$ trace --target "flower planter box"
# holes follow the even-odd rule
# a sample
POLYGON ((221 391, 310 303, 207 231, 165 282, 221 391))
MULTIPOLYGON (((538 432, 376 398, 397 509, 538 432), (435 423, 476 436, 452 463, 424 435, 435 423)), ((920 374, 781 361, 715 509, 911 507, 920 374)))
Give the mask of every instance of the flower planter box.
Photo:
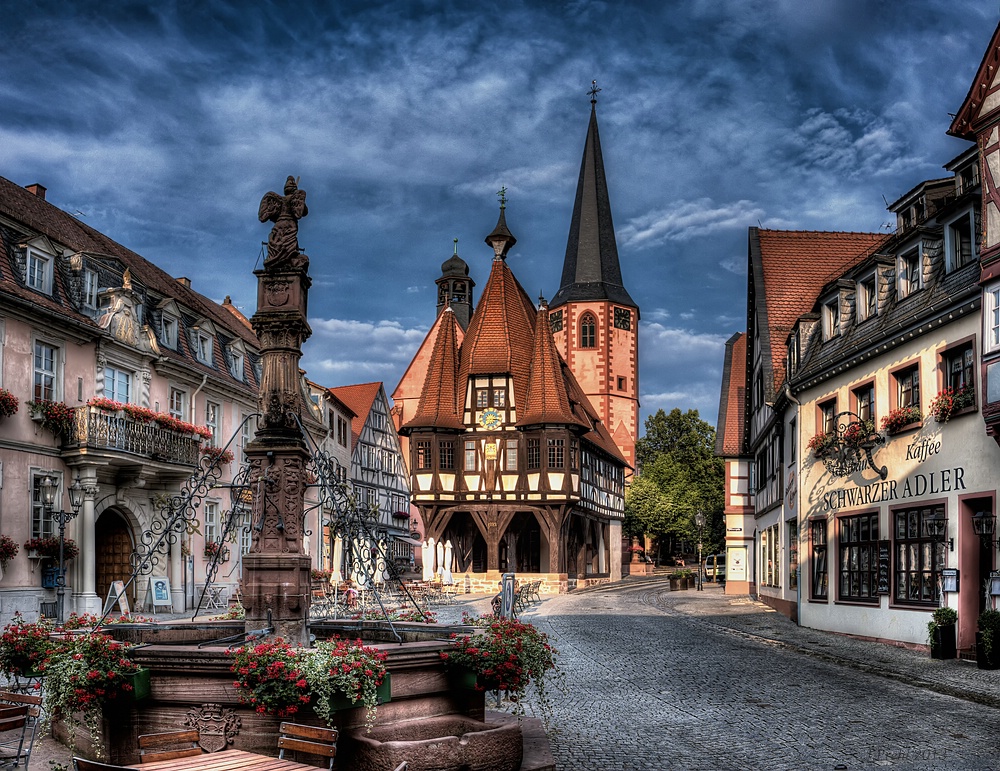
POLYGON ((937 659, 954 659, 957 657, 956 636, 956 627, 953 623, 948 625, 940 625, 935 629, 931 642, 931 657, 937 659))
MULTIPOLYGON (((364 704, 360 699, 356 702, 352 702, 350 698, 344 695, 341 695, 331 700, 331 704, 336 711, 341 711, 359 708, 364 708, 364 704)), ((391 674, 386 672, 383 683, 377 687, 378 704, 381 705, 391 701, 391 674)))

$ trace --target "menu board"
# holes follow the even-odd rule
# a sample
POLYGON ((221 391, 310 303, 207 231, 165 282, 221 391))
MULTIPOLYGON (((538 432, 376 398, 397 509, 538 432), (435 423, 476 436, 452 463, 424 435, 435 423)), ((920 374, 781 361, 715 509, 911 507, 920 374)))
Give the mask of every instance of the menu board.
POLYGON ((889 540, 880 540, 878 543, 878 578, 877 593, 881 595, 886 595, 890 594, 890 552, 891 548, 889 540))

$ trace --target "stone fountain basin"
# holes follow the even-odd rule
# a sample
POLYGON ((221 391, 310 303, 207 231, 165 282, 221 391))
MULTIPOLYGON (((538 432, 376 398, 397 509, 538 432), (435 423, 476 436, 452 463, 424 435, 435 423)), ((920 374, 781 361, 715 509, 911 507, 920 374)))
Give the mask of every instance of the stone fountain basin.
POLYGON ((395 768, 404 761, 409 762, 409 771, 519 771, 522 762, 523 748, 521 727, 515 722, 501 724, 480 722, 463 716, 443 715, 378 726, 367 734, 362 727, 351 732, 354 752, 351 768, 357 771, 383 771, 395 768))

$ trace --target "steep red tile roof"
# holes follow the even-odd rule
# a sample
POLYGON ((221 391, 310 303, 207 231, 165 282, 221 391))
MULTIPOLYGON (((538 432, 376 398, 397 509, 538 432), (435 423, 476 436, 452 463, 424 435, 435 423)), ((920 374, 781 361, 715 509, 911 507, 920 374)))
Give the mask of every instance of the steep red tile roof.
POLYGON ((465 429, 460 413, 459 394, 464 398, 464 391, 458 388, 460 326, 455 314, 449 307, 440 314, 437 325, 438 329, 423 383, 419 402, 414 417, 406 423, 406 428, 421 427, 435 427, 465 429))
POLYGON ((469 375, 509 373, 513 376, 515 405, 526 403, 528 377, 532 352, 535 310, 533 304, 504 261, 494 259, 491 273, 469 325, 462 347, 460 383, 467 383, 469 375))
POLYGON ((736 333, 726 344, 719 414, 717 425, 716 454, 721 457, 739 457, 743 452, 745 400, 746 362, 746 333, 736 333))
POLYGON ((374 402, 383 384, 379 382, 358 384, 328 388, 327 390, 351 410, 355 416, 352 420, 351 451, 354 451, 374 402))
MULTIPOLYGON (((393 392, 391 396, 395 407, 403 410, 402 416, 404 424, 416 414, 416 409, 427 380, 427 372, 432 354, 443 324, 442 311, 421 343, 417 351, 393 392)), ((455 331, 457 344, 460 348, 466 334, 460 324, 455 331)))
POLYGON ((571 410, 561 359, 555 345, 550 326, 548 306, 544 304, 537 312, 535 327, 534 341, 526 399, 518 414, 518 425, 532 425, 546 423, 581 423, 571 410))
POLYGON ((769 398, 777 393, 785 379, 786 341, 799 317, 811 310, 823 286, 872 253, 889 236, 877 233, 800 231, 779 231, 750 228, 750 262, 758 312, 758 325, 764 350, 770 351, 770 360, 764 363, 771 376, 765 384, 769 398))

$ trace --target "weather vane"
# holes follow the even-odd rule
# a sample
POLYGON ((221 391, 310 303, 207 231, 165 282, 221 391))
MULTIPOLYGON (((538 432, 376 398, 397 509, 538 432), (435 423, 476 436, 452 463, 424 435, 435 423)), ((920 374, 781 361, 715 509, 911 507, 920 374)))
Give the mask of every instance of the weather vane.
POLYGON ((591 97, 591 104, 596 104, 596 94, 603 89, 597 87, 596 80, 592 80, 592 88, 588 93, 591 97))
POLYGON ((500 190, 497 193, 500 203, 501 209, 505 209, 506 199, 507 201, 506 194, 506 187, 502 186, 500 190))

